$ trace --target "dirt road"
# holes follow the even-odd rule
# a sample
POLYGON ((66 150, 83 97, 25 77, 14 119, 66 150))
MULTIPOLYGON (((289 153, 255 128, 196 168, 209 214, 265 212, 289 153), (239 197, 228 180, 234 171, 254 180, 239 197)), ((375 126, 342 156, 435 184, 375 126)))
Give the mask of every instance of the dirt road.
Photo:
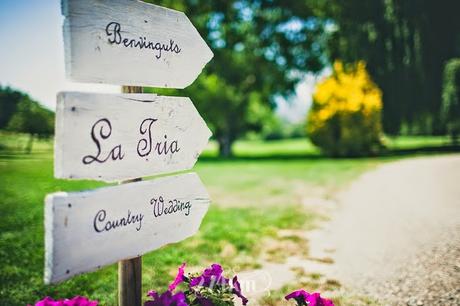
POLYGON ((359 294, 365 294, 376 297, 384 305, 460 305, 460 155, 448 155, 450 156, 417 158, 386 164, 362 176, 345 191, 338 195, 338 206, 327 225, 311 235, 312 256, 322 257, 327 256, 335 260, 327 273, 336 278, 347 288, 353 289, 359 294))

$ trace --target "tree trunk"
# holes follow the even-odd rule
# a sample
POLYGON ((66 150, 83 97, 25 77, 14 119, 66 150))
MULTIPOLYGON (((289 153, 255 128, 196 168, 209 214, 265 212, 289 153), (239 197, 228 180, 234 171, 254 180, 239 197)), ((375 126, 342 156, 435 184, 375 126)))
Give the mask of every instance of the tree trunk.
POLYGON ((219 156, 222 157, 227 158, 232 156, 232 152, 231 148, 233 141, 229 135, 224 135, 220 137, 218 137, 219 151, 219 156))
POLYGON ((451 135, 451 139, 452 145, 456 146, 457 144, 458 146, 458 133, 456 132, 452 132, 451 135))
POLYGON ((31 133, 28 140, 25 150, 26 153, 29 154, 32 152, 33 143, 34 137, 35 136, 31 133))

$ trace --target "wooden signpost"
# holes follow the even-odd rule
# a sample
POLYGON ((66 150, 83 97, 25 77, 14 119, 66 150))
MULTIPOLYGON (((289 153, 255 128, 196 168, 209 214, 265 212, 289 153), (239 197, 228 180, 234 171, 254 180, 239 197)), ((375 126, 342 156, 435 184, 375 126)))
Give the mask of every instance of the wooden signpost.
POLYGON ((95 179, 106 181, 118 181, 150 175, 186 170, 192 168, 201 152, 208 142, 211 133, 189 98, 156 96, 151 94, 98 94, 65 92, 58 95, 57 106, 55 165, 55 176, 61 178, 95 179))
POLYGON ((142 93, 142 86, 184 88, 194 81, 213 54, 187 17, 180 12, 134 0, 62 0, 62 12, 64 16, 64 42, 67 77, 76 81, 128 85, 123 87, 123 94, 97 94, 69 92, 58 93, 55 139, 55 177, 71 179, 91 179, 103 181, 120 181, 121 185, 80 192, 49 194, 45 201, 45 283, 53 283, 62 281, 72 276, 94 270, 119 261, 118 305, 123 306, 141 306, 141 255, 167 244, 180 241, 196 233, 209 206, 209 196, 195 172, 143 181, 140 177, 191 169, 212 134, 188 97, 166 97, 142 93))
POLYGON ((204 66, 214 55, 193 25, 184 13, 135 0, 62 0, 62 12, 65 17, 64 26, 64 33, 66 72, 69 78, 76 81, 142 86, 184 88, 191 84, 200 73, 204 66))

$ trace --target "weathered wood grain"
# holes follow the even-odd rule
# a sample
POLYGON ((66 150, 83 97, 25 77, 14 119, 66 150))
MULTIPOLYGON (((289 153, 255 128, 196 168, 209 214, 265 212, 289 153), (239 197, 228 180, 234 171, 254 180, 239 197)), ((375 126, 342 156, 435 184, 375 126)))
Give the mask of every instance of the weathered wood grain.
POLYGON ((189 85, 193 82, 213 56, 212 52, 193 25, 184 13, 136 0, 62 0, 62 13, 65 17, 64 26, 64 37, 66 72, 67 76, 74 81, 129 85, 162 87, 183 88, 189 85))
POLYGON ((45 203, 45 283, 54 283, 64 280, 74 275, 94 270, 117 261, 136 257, 167 244, 180 241, 196 233, 209 206, 209 197, 198 176, 194 173, 179 175, 97 189, 92 191, 68 193, 58 193, 47 195, 45 203))
POLYGON ((201 152, 208 142, 211 132, 196 110, 189 98, 159 96, 151 94, 103 94, 65 92, 58 94, 57 104, 55 136, 55 176, 59 178, 82 179, 92 179, 106 181, 116 181, 163 173, 185 170, 192 168, 201 152))
POLYGON ((141 306, 143 294, 142 293, 142 256, 130 259, 118 261, 118 306, 141 306))

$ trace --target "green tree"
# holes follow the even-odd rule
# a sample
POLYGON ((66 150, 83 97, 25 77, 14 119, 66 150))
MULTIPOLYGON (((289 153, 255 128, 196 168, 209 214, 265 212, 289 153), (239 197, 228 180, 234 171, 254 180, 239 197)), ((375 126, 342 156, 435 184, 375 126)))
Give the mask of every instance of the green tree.
POLYGON ((4 87, 0 86, 0 129, 5 129, 11 117, 16 112, 18 105, 24 94, 18 91, 14 90, 9 87, 4 87))
POLYGON ((11 117, 5 129, 16 132, 27 133, 30 135, 26 150, 29 154, 32 150, 33 142, 34 137, 48 137, 52 135, 54 131, 54 113, 51 111, 43 107, 35 101, 31 100, 28 96, 24 95, 18 103, 15 113, 11 117))
POLYGON ((370 73, 383 92, 383 125, 385 132, 392 134, 399 133, 403 125, 408 127, 408 133, 443 133, 445 129, 440 117, 441 109, 442 75, 445 62, 449 59, 460 55, 460 32, 455 30, 460 28, 460 19, 458 15, 460 8, 460 1, 442 0, 438 1, 430 0, 378 0, 372 1, 350 0, 326 0, 325 5, 325 13, 335 21, 336 29, 329 45, 331 59, 344 59, 347 63, 365 59, 370 73))
MULTIPOLYGON (((306 71, 316 72, 322 69, 326 61, 324 54, 328 20, 316 17, 316 1, 275 0, 237 1, 190 0, 170 1, 151 2, 185 12, 212 49, 214 53, 214 57, 194 84, 183 91, 177 91, 177 95, 188 95, 193 101, 210 126, 219 145, 221 156, 230 156, 232 143, 249 130, 260 130, 263 124, 263 117, 252 111, 266 107, 273 108, 275 104, 274 100, 277 95, 287 96, 293 93, 295 86, 303 77, 306 71)), ((158 93, 164 90, 153 90, 158 93)))
POLYGON ((443 118, 445 121, 448 131, 451 134, 453 143, 456 144, 458 135, 460 132, 460 58, 456 58, 449 61, 446 65, 444 70, 443 89, 442 97, 443 102, 442 113, 443 118))

